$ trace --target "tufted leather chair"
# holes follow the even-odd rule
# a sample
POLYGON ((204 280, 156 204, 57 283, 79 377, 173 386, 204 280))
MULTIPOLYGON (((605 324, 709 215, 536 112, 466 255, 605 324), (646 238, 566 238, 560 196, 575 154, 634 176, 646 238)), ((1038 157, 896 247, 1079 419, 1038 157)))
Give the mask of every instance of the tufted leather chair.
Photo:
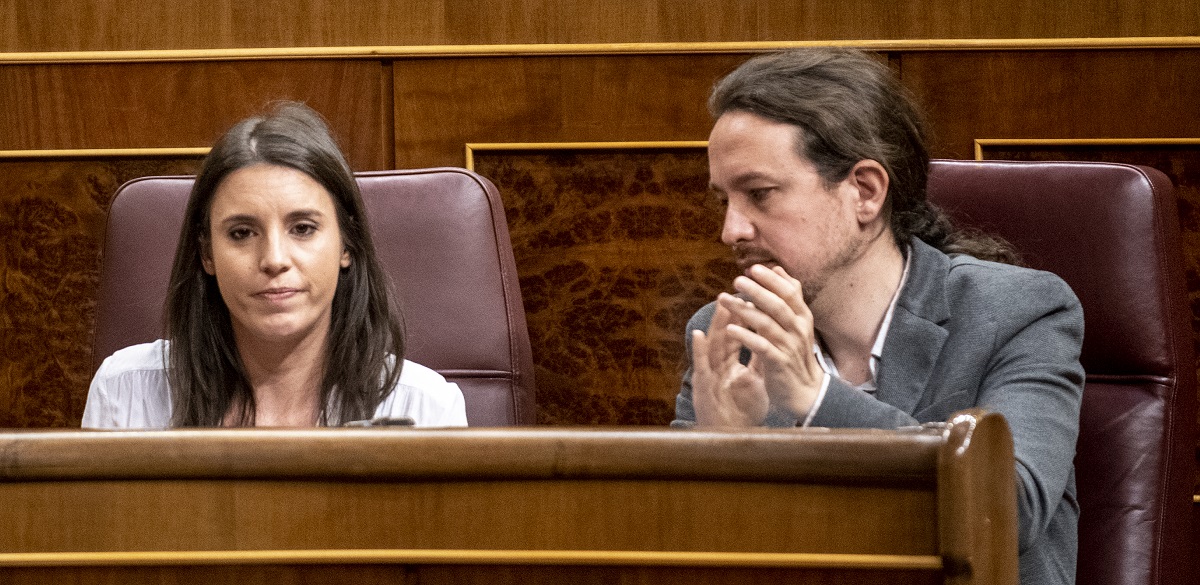
MULTIPOLYGON (((474 426, 533 424, 534 387, 531 349, 504 212, 496 188, 487 180, 466 170, 448 168, 357 173, 380 261, 394 283, 404 312, 409 359, 435 369, 460 386, 465 395, 468 423, 474 426)), ((119 348, 163 337, 162 308, 184 209, 193 181, 193 177, 148 177, 125 183, 113 198, 104 250, 93 352, 94 367, 119 348)))
POLYGON ((1075 463, 1080 508, 1078 583, 1093 585, 1178 584, 1188 579, 1195 415, 1196 377, 1174 189, 1165 175, 1151 168, 1107 163, 1062 162, 936 161, 931 166, 928 196, 961 223, 1003 236, 1016 246, 1028 266, 1051 271, 1065 279, 1080 298, 1085 312, 1085 337, 1081 361, 1087 373, 1075 463))

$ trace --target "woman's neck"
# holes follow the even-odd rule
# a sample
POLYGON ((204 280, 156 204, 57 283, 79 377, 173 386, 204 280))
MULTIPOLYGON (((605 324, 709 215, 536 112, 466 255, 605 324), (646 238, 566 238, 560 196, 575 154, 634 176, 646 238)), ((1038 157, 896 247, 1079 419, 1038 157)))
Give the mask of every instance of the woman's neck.
POLYGON ((256 426, 315 426, 320 412, 320 398, 326 352, 326 335, 308 335, 298 340, 268 341, 240 336, 234 333, 239 354, 254 396, 256 426))

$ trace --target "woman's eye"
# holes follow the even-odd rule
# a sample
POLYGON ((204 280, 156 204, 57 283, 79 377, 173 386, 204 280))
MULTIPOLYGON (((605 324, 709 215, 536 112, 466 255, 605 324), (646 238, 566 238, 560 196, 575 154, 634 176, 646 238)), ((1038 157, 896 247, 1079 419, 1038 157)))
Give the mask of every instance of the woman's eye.
POLYGON ((292 228, 295 233, 300 236, 307 236, 313 234, 317 230, 317 226, 310 224, 298 224, 292 228))
POLYGON ((238 228, 234 228, 229 231, 229 237, 235 241, 244 239, 252 235, 252 231, 248 228, 240 227, 238 228))

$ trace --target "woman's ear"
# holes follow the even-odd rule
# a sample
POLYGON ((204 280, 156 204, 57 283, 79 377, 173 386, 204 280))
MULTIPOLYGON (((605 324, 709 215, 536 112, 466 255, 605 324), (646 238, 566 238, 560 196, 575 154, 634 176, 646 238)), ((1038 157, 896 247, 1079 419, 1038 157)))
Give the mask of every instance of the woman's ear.
POLYGON ((858 195, 855 206, 858 220, 860 224, 869 224, 881 217, 887 198, 889 179, 886 169, 877 161, 869 159, 865 159, 856 163, 849 173, 848 178, 852 185, 857 189, 858 195))
POLYGON ((352 262, 352 258, 348 249, 344 248, 341 257, 340 264, 341 268, 348 268, 352 262))
POLYGON ((202 237, 199 239, 199 243, 202 266, 205 272, 210 275, 215 275, 215 267, 211 251, 211 246, 206 238, 202 237))

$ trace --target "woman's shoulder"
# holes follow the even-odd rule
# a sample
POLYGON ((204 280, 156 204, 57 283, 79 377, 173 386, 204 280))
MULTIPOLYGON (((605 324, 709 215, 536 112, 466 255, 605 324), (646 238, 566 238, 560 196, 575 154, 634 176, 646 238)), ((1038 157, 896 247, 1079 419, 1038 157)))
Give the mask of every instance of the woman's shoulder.
POLYGON ((160 339, 153 342, 134 345, 120 349, 104 360, 96 373, 96 377, 113 378, 137 372, 165 372, 164 353, 169 347, 169 342, 160 339))
POLYGON ((450 383, 438 372, 430 368, 415 362, 405 359, 403 362, 399 383, 414 386, 422 387, 426 386, 434 388, 450 383))
POLYGON ((169 388, 164 360, 167 342, 160 340, 131 346, 119 350, 104 360, 91 382, 81 425, 86 428, 155 428, 168 426, 171 413, 169 388))
POLYGON ((393 390, 378 407, 376 416, 398 417, 405 416, 411 417, 418 426, 466 426, 465 403, 461 389, 434 370, 415 362, 404 359, 399 379, 393 390))

